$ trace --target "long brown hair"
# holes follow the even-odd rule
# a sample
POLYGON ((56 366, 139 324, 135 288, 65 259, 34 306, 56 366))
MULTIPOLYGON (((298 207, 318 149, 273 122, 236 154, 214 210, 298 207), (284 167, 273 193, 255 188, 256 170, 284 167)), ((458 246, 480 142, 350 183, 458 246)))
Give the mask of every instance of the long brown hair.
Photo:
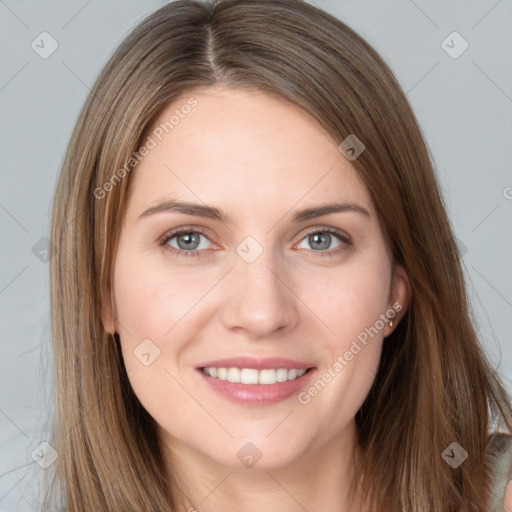
POLYGON ((369 190, 395 261, 405 268, 411 284, 412 300, 402 321, 384 343, 380 367, 369 395, 356 416, 358 441, 354 456, 353 496, 364 496, 371 510, 423 512, 432 511, 485 510, 489 486, 488 468, 484 465, 484 453, 492 425, 499 417, 512 429, 512 411, 509 398, 494 369, 488 363, 478 339, 464 283, 459 255, 428 149, 410 105, 391 70, 371 46, 343 22, 301 0, 224 0, 209 2, 178 0, 161 8, 140 23, 115 52, 99 76, 83 108, 71 138, 55 194, 51 234, 54 252, 51 262, 51 299, 57 418, 53 443, 60 454, 55 465, 55 487, 70 512, 121 512, 147 510, 158 512, 175 510, 179 475, 167 474, 155 422, 143 408, 130 387, 117 338, 106 333, 101 320, 102 285, 111 281, 117 242, 124 213, 131 173, 137 171, 134 157, 154 119, 174 98, 214 84, 261 90, 299 106, 314 117, 339 143, 354 133, 366 148, 352 164, 369 190), (443 451, 455 441, 468 453, 468 458, 455 470, 443 460, 443 451))

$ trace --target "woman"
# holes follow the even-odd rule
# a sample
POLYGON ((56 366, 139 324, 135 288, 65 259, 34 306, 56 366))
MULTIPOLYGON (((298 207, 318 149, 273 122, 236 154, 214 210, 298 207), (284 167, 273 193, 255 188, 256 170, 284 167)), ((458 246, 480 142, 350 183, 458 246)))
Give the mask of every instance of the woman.
POLYGON ((298 0, 229 0, 207 3, 183 0, 170 3, 144 20, 121 45, 102 72, 85 105, 71 139, 56 192, 52 226, 52 316, 58 410, 55 440, 60 455, 55 467, 65 508, 70 511, 186 511, 235 510, 480 511, 503 508, 511 464, 509 436, 497 433, 496 421, 512 431, 512 411, 509 396, 483 353, 471 318, 459 256, 430 158, 415 117, 395 77, 375 51, 348 26, 319 9, 298 0))

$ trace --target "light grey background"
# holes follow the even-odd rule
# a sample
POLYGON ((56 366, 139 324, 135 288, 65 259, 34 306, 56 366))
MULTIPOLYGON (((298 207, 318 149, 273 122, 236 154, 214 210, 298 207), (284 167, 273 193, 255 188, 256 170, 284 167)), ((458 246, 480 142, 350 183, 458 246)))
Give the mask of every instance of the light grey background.
MULTIPOLYGON (((0 512, 36 511, 39 478, 45 473, 30 455, 46 437, 46 420, 51 411, 49 332, 48 264, 44 262, 44 237, 48 236, 50 207, 56 179, 72 129, 82 105, 102 66, 129 31, 143 18, 166 2, 145 0, 105 1, 94 0, 26 1, 0 0, 1 59, 0 76, 1 141, 0 222, 2 241, 0 280, 1 349, 0 368, 0 512), (45 30, 59 43, 56 51, 44 60, 33 48, 45 30)), ((512 57, 512 2, 489 0, 393 0, 316 0, 315 4, 329 11, 362 34, 381 54, 398 77, 416 113, 434 157, 453 226, 463 249, 468 285, 482 338, 491 359, 512 392, 512 57), (457 59, 449 55, 463 47, 455 35, 443 42, 455 30, 470 45, 457 59)))

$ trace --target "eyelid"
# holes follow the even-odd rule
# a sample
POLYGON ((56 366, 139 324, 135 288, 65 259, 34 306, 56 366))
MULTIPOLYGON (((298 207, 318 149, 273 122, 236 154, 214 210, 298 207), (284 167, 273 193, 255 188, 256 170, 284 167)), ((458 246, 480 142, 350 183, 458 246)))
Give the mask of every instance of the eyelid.
POLYGON ((328 226, 318 226, 318 225, 310 228, 304 233, 302 235, 301 241, 310 234, 320 232, 325 232, 333 234, 337 236, 343 240, 348 243, 352 243, 352 237, 347 233, 340 229, 328 226))
POLYGON ((159 243, 163 244, 167 242, 171 238, 175 236, 181 234, 190 233, 196 232, 203 235, 209 239, 207 232, 204 228, 196 226, 183 226, 166 231, 158 240, 159 243))

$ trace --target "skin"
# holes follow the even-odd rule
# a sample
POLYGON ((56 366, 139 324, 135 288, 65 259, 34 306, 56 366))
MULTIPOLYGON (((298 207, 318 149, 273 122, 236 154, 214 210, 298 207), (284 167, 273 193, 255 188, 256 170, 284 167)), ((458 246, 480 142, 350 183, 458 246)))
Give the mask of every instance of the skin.
MULTIPOLYGON (((115 261, 113 282, 115 305, 106 304, 103 322, 107 331, 120 333, 124 361, 136 396, 159 425, 169 466, 178 470, 187 484, 187 500, 182 510, 242 511, 290 512, 300 510, 352 510, 346 491, 355 432, 354 417, 370 390, 377 369, 383 342, 403 316, 411 293, 405 270, 392 262, 369 192, 330 135, 313 119, 296 107, 258 91, 217 88, 195 90, 172 103, 155 122, 155 127, 193 96, 199 104, 143 159, 130 176, 130 195, 115 261), (307 405, 298 402, 297 394, 277 404, 252 407, 231 402, 213 392, 194 367, 204 361, 234 356, 283 357, 311 363, 320 376, 349 348, 353 340, 397 302, 404 308, 393 319, 393 327, 386 325, 307 405), (175 212, 161 212, 139 218, 144 211, 169 198, 211 205, 224 210, 232 220, 228 223, 175 212), (178 256, 158 243, 167 232, 177 227, 202 228, 205 234, 196 248, 199 257, 178 256), (332 213, 298 223, 291 221, 292 214, 305 208, 340 201, 354 202, 369 210, 370 218, 355 212, 332 213), (236 253, 236 248, 248 235, 256 239, 264 252, 250 264, 236 253), (133 354, 137 346, 148 337, 160 350, 160 356, 147 367, 133 354), (351 246, 332 235, 326 250, 307 235, 333 227, 352 237, 351 246), (256 465, 248 469, 237 457, 237 451, 250 441, 262 454, 256 465), (333 250, 332 258, 319 254, 333 250)), ((187 241, 175 236, 166 246, 186 248, 187 241)))
POLYGON ((510 480, 507 485, 506 490, 503 506, 505 512, 512 512, 512 480, 510 480))

